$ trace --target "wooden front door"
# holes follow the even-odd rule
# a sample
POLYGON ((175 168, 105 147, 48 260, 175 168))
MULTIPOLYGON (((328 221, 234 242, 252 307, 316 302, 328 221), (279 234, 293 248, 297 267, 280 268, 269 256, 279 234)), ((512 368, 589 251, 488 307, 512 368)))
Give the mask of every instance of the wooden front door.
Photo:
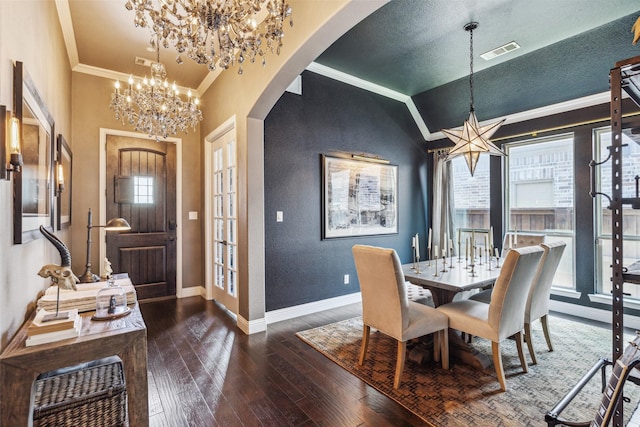
POLYGON ((127 272, 136 288, 138 299, 143 299, 176 296, 176 146, 171 143, 108 134, 106 142, 107 159, 106 164, 106 220, 116 217, 125 218, 131 226, 131 232, 106 232, 107 257, 112 263, 113 272, 127 272))

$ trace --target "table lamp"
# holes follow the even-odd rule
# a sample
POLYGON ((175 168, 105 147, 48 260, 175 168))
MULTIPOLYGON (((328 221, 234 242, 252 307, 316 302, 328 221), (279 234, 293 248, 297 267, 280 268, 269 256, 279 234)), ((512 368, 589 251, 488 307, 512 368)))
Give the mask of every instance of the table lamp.
POLYGON ((128 231, 132 228, 124 218, 115 218, 111 219, 104 225, 92 225, 92 211, 90 207, 88 213, 87 236, 87 258, 85 271, 79 278, 81 283, 90 283, 100 281, 99 276, 91 272, 91 232, 92 228, 103 228, 107 231, 128 231))

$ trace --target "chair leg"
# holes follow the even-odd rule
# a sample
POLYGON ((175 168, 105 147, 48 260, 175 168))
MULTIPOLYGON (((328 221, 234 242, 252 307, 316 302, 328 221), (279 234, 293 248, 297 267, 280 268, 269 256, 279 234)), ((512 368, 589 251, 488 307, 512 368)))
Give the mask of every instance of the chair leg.
POLYGON ((406 349, 406 342, 398 341, 397 360, 396 367, 396 371, 394 381, 394 388, 396 389, 399 387, 402 373, 404 368, 406 349))
POLYGON ((549 350, 549 351, 553 351, 553 348, 549 332, 548 325, 548 317, 549 316, 545 315, 540 318, 544 334, 549 350))
POLYGON ((533 365, 537 364, 537 361, 533 347, 531 331, 531 327, 530 323, 525 323, 524 329, 525 331, 525 338, 530 356, 531 356, 532 362, 533 365))
POLYGON ((519 332, 514 335, 514 337, 516 341, 517 349, 523 371, 527 374, 528 370, 527 362, 524 355, 523 346, 523 341, 522 332, 519 332))
POLYGON ((441 337, 440 341, 441 361, 443 369, 449 369, 449 342, 448 336, 449 338, 449 332, 447 327, 438 333, 441 337))
POLYGON ((363 337, 362 341, 361 348, 359 363, 361 365, 363 365, 368 346, 370 333, 370 326, 366 325, 364 325, 363 332, 363 337))
POLYGON ((502 391, 506 391, 506 383, 501 356, 500 343, 496 342, 492 342, 492 350, 494 366, 496 371, 497 378, 500 384, 502 391))
POLYGON ((440 362, 441 358, 440 359, 442 345, 441 338, 439 332, 435 332, 437 333, 433 333, 433 343, 434 359, 435 363, 440 362))

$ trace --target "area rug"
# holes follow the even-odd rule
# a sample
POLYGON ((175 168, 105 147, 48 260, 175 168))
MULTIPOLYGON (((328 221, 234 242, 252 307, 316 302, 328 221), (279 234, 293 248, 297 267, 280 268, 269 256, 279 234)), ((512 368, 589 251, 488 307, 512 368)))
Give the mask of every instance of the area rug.
MULTIPOLYGON (((554 352, 548 351, 539 322, 534 322, 532 334, 538 365, 529 365, 529 372, 525 374, 521 369, 514 340, 507 340, 502 344, 503 363, 507 381, 507 392, 501 392, 492 364, 485 370, 473 368, 452 358, 450 370, 443 370, 433 362, 417 363, 407 358, 400 388, 396 390, 393 386, 397 346, 396 341, 372 329, 368 353, 363 367, 357 364, 362 336, 362 319, 355 318, 300 332, 297 336, 334 362, 418 416, 430 425, 455 427, 544 426, 546 414, 579 380, 601 357, 611 358, 611 330, 553 316, 549 321, 554 352)), ((601 396, 601 382, 599 373, 562 414, 565 419, 576 421, 588 421, 593 417, 601 396)), ((640 398, 640 387, 627 383, 624 396, 631 398, 631 403, 625 405, 625 419, 630 416, 640 398)), ((491 358, 491 342, 477 338, 473 342, 474 348, 491 358)))

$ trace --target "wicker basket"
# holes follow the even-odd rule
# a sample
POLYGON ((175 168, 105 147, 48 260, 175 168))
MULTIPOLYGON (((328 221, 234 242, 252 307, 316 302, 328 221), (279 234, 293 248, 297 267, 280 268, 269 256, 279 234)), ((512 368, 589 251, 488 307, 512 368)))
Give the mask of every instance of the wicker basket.
POLYGON ((34 384, 35 394, 34 399, 33 426, 73 426, 102 427, 121 426, 125 425, 127 410, 126 388, 122 365, 122 361, 117 357, 112 357, 40 375, 34 384))

